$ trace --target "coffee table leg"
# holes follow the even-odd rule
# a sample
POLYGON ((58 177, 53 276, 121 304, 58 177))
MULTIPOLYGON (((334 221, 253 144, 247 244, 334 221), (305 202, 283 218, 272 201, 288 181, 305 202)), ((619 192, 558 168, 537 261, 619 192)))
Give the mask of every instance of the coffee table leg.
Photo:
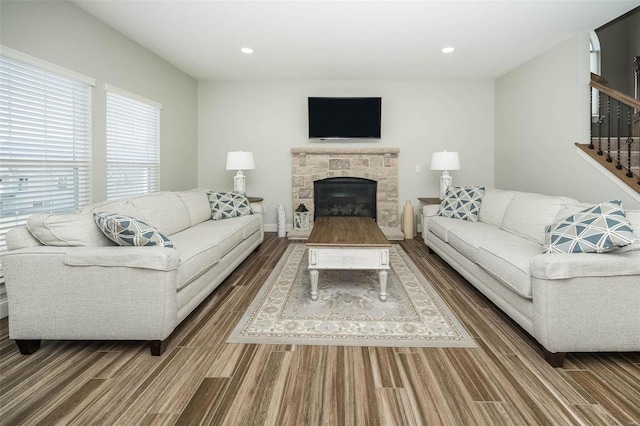
POLYGON ((317 270, 310 270, 311 292, 311 299, 314 301, 318 299, 318 285, 319 271, 317 270))
POLYGON ((379 296, 381 301, 386 301, 387 297, 386 286, 387 288, 387 282, 388 272, 385 270, 380 270, 379 272, 380 290, 380 294, 379 296))

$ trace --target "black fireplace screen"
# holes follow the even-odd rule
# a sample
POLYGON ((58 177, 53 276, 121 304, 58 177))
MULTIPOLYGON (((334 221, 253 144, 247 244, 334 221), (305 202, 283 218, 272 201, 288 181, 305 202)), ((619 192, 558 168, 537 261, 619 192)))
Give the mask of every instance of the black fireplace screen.
POLYGON ((371 217, 376 221, 376 204, 377 182, 369 179, 349 177, 336 177, 315 181, 314 184, 314 218, 325 216, 356 216, 371 217))

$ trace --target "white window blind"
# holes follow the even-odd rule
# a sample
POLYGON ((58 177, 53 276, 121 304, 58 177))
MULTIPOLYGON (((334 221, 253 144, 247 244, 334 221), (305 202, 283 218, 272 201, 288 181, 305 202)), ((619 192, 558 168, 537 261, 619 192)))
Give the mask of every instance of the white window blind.
POLYGON ((7 250, 5 236, 11 228, 25 224, 29 214, 43 212, 74 211, 91 201, 91 87, 89 83, 56 73, 3 53, 0 57, 0 252, 7 250))
POLYGON ((146 102, 134 95, 128 96, 107 86, 107 118, 106 122, 107 142, 107 198, 111 199, 140 194, 155 192, 159 190, 160 138, 160 107, 152 101, 146 102))

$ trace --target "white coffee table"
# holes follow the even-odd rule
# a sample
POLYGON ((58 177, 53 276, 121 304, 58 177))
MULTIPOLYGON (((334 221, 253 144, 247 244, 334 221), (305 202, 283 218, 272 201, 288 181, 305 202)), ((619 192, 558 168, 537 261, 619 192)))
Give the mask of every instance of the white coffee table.
POLYGON ((316 219, 310 236, 307 242, 308 252, 308 267, 310 271, 311 291, 311 299, 315 301, 318 297, 318 287, 319 269, 357 270, 378 270, 380 289, 379 298, 384 302, 387 298, 386 290, 389 265, 389 249, 391 245, 381 230, 372 218, 364 217, 341 217, 329 216, 316 219))

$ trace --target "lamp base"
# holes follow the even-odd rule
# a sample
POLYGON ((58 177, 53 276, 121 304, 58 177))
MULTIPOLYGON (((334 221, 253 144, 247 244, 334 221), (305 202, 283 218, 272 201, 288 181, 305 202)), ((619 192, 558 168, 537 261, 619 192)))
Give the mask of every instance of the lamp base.
POLYGON ((244 194, 246 191, 246 178, 242 170, 238 170, 235 176, 234 177, 234 192, 239 192, 244 194))
POLYGON ((441 200, 445 198, 446 192, 449 187, 452 186, 453 180, 452 176, 445 169, 440 177, 440 197, 439 197, 441 200))

